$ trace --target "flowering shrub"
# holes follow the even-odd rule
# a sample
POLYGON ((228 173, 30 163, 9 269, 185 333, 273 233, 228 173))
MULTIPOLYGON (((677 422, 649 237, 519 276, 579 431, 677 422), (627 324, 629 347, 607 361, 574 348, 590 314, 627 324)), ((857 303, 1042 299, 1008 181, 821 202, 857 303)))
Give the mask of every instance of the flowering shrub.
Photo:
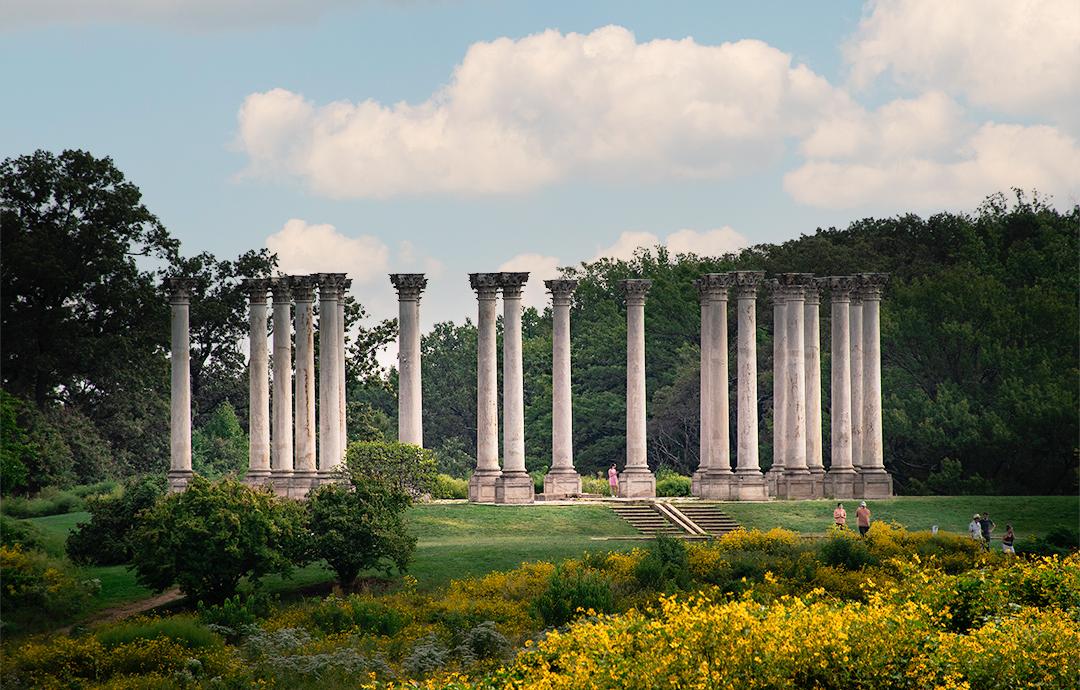
POLYGON ((64 562, 50 557, 40 552, 24 550, 20 544, 0 546, 0 571, 3 575, 0 590, 0 611, 3 617, 3 627, 6 632, 30 629, 43 623, 43 614, 50 620, 63 620, 84 609, 101 585, 98 580, 80 580, 64 562))

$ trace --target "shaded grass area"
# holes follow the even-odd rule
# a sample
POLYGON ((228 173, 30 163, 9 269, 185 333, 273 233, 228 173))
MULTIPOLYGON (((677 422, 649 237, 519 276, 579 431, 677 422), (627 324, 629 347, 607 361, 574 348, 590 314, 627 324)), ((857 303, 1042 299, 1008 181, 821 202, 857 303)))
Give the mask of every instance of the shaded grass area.
MULTIPOLYGON (((997 526, 995 536, 1004 533, 1006 523, 1011 523, 1020 539, 1036 536, 1041 537, 1056 527, 1063 526, 1075 530, 1080 522, 1080 496, 911 496, 884 500, 867 500, 873 519, 895 522, 910 530, 929 530, 934 523, 943 530, 965 534, 974 512, 989 512, 997 526)), ((836 504, 833 500, 778 502, 765 503, 724 503, 721 509, 747 528, 769 529, 779 527, 805 533, 824 532, 832 523, 832 512, 836 504)), ((858 500, 845 500, 844 504, 848 514, 848 523, 854 526, 858 500)))

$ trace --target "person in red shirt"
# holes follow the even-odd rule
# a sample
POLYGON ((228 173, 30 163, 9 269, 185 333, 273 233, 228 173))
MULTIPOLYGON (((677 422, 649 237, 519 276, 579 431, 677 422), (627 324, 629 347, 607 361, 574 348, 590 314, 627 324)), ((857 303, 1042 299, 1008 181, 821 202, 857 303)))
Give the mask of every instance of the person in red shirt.
POLYGON ((868 531, 870 526, 871 511, 867 507, 866 502, 862 501, 856 512, 856 516, 858 528, 861 535, 865 535, 868 531))
POLYGON ((846 511, 844 508, 842 503, 838 503, 833 515, 835 525, 841 529, 844 529, 846 524, 846 511))

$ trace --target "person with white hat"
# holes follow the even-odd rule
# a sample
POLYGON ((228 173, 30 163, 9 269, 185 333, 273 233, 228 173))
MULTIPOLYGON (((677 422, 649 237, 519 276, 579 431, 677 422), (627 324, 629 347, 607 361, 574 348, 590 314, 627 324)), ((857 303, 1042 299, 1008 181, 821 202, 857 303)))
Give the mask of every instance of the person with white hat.
POLYGON ((980 514, 975 514, 968 526, 969 535, 972 539, 981 540, 980 514))

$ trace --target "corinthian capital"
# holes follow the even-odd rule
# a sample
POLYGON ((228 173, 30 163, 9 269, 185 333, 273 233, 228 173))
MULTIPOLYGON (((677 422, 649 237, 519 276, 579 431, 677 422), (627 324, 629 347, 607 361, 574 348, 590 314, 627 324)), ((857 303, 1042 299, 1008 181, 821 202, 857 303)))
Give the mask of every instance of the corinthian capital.
POLYGON ((473 290, 477 292, 478 299, 495 299, 499 288, 499 273, 469 273, 469 279, 470 285, 473 290))
POLYGON ((499 286, 501 287, 504 300, 520 298, 523 292, 524 286, 527 281, 529 276, 529 272, 502 272, 498 274, 499 276, 499 286))
POLYGON ((888 274, 882 273, 865 273, 857 275, 859 292, 863 300, 880 300, 883 288, 888 283, 888 274))
POLYGON ((653 281, 646 279, 627 279, 620 280, 618 284, 625 295, 628 304, 644 304, 648 293, 651 288, 653 281))
POLYGON ((315 290, 317 283, 316 276, 310 275, 288 276, 293 298, 298 302, 313 302, 315 295, 315 290))
POLYGON ((196 279, 189 277, 171 277, 165 279, 165 284, 169 292, 170 303, 175 304, 190 303, 191 294, 196 284, 196 279))
POLYGON ((427 280, 423 273, 401 273, 397 274, 389 274, 390 279, 398 294, 399 301, 418 301, 422 292, 426 288, 427 280))
POLYGON ((731 274, 736 288, 736 296, 743 299, 752 298, 756 298, 758 286, 764 281, 765 271, 736 271, 731 274))
POLYGON ((545 286, 552 296, 553 305, 568 305, 578 284, 577 280, 562 279, 544 280, 545 286))
POLYGON ((857 280, 855 276, 833 276, 826 279, 831 293, 831 298, 833 302, 838 302, 849 301, 853 290, 857 289, 857 280))
POLYGON ((270 288, 270 279, 266 278, 245 278, 242 282, 242 288, 251 303, 265 303, 268 292, 270 288))

